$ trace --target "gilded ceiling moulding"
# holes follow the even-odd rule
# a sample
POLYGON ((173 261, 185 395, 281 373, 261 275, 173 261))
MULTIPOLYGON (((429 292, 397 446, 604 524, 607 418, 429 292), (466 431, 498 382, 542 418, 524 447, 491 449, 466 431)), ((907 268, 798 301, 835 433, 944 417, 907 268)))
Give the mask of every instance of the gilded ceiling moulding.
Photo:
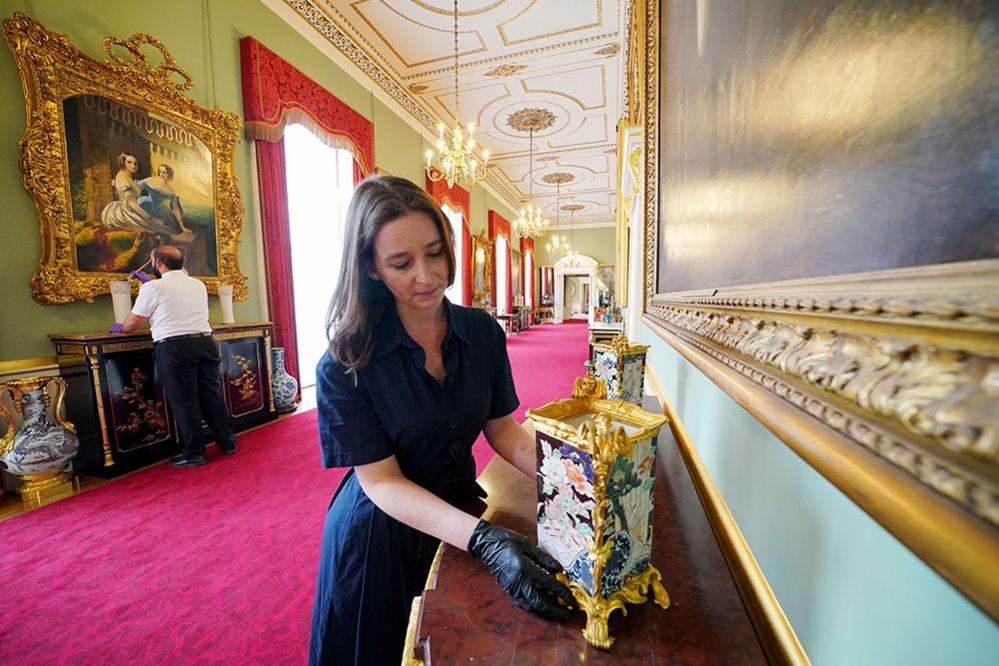
POLYGON ((532 108, 524 108, 508 115, 505 121, 507 126, 517 131, 524 132, 538 132, 551 127, 554 125, 557 116, 549 110, 544 108, 530 107, 532 108))
POLYGON ((512 63, 498 66, 483 73, 483 76, 497 78, 506 77, 520 72, 528 68, 526 65, 512 63))
POLYGON ((576 179, 573 174, 566 172, 552 172, 542 177, 543 182, 553 185, 559 185, 571 182, 576 179))
MULTIPOLYGON (((569 153, 577 153, 582 152, 591 153, 603 147, 601 144, 574 147, 566 148, 562 147, 535 155, 538 162, 551 161, 566 157, 569 153)), ((491 156, 491 162, 497 162, 507 160, 524 158, 528 157, 528 151, 522 151, 508 152, 491 156)), ((616 148, 607 148, 606 153, 609 154, 616 152, 616 148)), ((609 146, 614 146, 617 144, 603 144, 609 146)))
MULTIPOLYGON (((506 60, 526 58, 528 56, 544 53, 576 46, 581 46, 618 38, 619 33, 614 32, 550 45, 533 49, 528 49, 498 56, 478 60, 460 64, 459 68, 463 70, 479 67, 506 60)), ((420 73, 401 77, 405 79, 429 77, 450 71, 454 68, 440 68, 440 69, 424 71, 420 73)))

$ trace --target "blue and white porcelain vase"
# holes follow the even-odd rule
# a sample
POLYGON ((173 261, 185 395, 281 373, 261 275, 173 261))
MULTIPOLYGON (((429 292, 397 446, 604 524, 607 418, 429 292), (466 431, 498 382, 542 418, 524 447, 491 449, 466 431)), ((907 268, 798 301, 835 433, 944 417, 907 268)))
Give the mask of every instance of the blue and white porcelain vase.
POLYGON ((60 377, 29 377, 9 381, 0 388, 0 414, 7 423, 7 432, 0 441, 0 469, 22 478, 24 482, 17 490, 26 500, 71 483, 66 469, 78 451, 79 443, 73 423, 61 419, 61 410, 66 388, 66 382, 60 377), (22 427, 16 429, 14 419, 2 402, 3 393, 9 393, 15 410, 23 417, 22 427), (47 388, 55 384, 55 404, 50 415, 48 409, 53 403, 47 388))
POLYGON ((658 569, 652 563, 654 484, 657 435, 666 422, 666 416, 654 414, 623 400, 606 400, 604 383, 590 374, 577 380, 572 399, 558 400, 527 412, 535 426, 538 500, 537 530, 539 546, 560 562, 565 572, 556 575, 569 589, 588 618, 582 635, 594 648, 609 649, 615 640, 609 634, 608 619, 613 610, 624 610, 624 604, 651 600, 664 609, 670 602, 658 569))
POLYGON ((275 347, 271 349, 272 357, 272 375, 271 380, 273 397, 275 408, 278 413, 285 413, 293 411, 297 408, 298 384, 297 380, 286 371, 285 364, 285 350, 281 347, 275 347))

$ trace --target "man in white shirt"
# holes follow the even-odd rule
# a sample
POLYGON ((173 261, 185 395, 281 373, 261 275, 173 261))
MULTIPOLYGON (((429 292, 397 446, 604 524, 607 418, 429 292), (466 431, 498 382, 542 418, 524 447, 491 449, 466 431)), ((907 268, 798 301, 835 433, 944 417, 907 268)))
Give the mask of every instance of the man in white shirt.
POLYGON ((236 452, 236 440, 221 391, 219 350, 211 334, 207 293, 204 283, 188 275, 183 268, 183 255, 176 247, 165 245, 153 249, 150 256, 154 271, 162 277, 155 281, 144 273, 138 271, 132 275, 143 282, 131 312, 123 324, 112 326, 111 332, 130 333, 149 321, 154 342, 154 356, 157 373, 173 412, 183 444, 181 455, 170 459, 169 464, 174 467, 191 467, 205 464, 205 442, 201 425, 203 419, 208 423, 222 452, 228 456, 236 452))

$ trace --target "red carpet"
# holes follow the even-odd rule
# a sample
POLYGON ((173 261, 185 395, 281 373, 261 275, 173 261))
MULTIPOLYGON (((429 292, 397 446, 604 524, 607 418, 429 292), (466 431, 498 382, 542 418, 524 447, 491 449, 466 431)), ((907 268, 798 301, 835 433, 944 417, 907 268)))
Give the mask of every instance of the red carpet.
MULTIPOLYGON (((178 471, 161 464, 64 501, 0 523, 0 663, 5 664, 303 664, 306 660, 307 641, 323 514, 344 471, 323 471, 319 459, 314 410, 239 436, 239 453, 230 459, 212 455, 208 466, 178 471)), ((568 394, 586 356, 586 327, 578 324, 539 327, 510 338, 508 345, 521 404, 517 418, 528 408, 568 394)), ((482 441, 475 448, 480 470, 493 454, 482 441)))

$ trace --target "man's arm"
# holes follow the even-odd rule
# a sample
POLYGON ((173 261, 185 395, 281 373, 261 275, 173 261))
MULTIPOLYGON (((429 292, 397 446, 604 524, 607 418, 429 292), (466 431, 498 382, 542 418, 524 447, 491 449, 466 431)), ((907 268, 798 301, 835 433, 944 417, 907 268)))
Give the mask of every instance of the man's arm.
POLYGON ((121 327, 121 333, 131 333, 139 329, 148 322, 148 317, 139 316, 133 313, 129 313, 126 318, 121 327))

